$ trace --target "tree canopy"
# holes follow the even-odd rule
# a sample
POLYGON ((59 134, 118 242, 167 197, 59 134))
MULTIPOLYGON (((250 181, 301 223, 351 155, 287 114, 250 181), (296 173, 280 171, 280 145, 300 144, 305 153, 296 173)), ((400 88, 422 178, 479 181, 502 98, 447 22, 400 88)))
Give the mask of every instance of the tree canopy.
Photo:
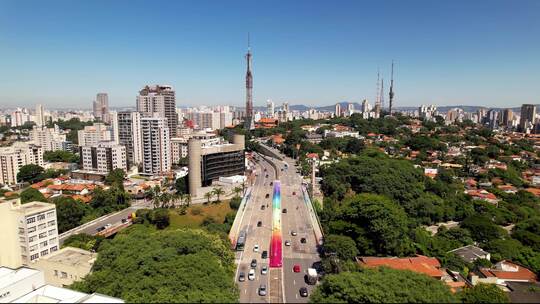
POLYGON ((363 269, 357 272, 344 272, 337 274, 328 275, 316 289, 312 294, 310 300, 311 303, 416 303, 420 302, 429 303, 448 303, 457 302, 457 299, 443 282, 434 279, 425 275, 412 272, 381 267, 376 269, 363 269))
POLYGON ((510 301, 508 295, 502 290, 493 284, 478 284, 470 288, 465 289, 460 295, 464 303, 509 303, 510 301))
POLYGON ((40 180, 40 177, 44 170, 41 166, 33 164, 29 164, 21 167, 20 168, 18 173, 17 174, 17 180, 20 182, 25 182, 34 183, 40 180))
POLYGON ((98 258, 94 265, 93 272, 82 281, 71 286, 77 290, 89 293, 97 292, 121 298, 127 302, 135 302, 139 303, 150 302, 203 302, 226 303, 238 301, 238 290, 233 279, 234 273, 234 256, 228 245, 216 235, 197 229, 159 230, 143 225, 135 225, 118 235, 112 240, 101 244, 98 258))
POLYGON ((41 192, 36 189, 29 187, 21 192, 20 195, 21 203, 26 203, 30 202, 35 201, 47 202, 47 200, 41 192))

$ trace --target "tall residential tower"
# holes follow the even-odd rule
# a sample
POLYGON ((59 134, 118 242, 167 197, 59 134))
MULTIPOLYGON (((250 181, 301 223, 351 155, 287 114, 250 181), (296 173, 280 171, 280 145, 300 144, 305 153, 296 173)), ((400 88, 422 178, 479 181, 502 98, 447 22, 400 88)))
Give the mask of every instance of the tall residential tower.
POLYGON ((156 112, 161 117, 166 118, 169 131, 171 137, 176 136, 176 131, 178 123, 178 116, 176 113, 175 92, 172 86, 162 85, 158 85, 148 86, 148 85, 139 91, 139 95, 137 97, 137 111, 142 113, 143 117, 154 117, 156 112))

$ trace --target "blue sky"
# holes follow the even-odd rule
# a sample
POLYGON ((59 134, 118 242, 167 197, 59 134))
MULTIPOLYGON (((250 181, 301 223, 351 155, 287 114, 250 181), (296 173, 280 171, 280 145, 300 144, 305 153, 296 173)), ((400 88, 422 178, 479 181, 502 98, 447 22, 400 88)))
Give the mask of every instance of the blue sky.
POLYGON ((242 105, 244 101, 244 85, 246 37, 250 31, 254 58, 254 102, 256 106, 265 104, 266 99, 293 104, 328 105, 340 101, 374 100, 378 67, 388 88, 391 59, 396 61, 395 80, 396 102, 397 106, 414 106, 424 103, 499 106, 514 106, 524 103, 540 103, 540 1, 480 1, 265 1, 130 1, 97 0, 44 1, 0 0, 0 107, 42 103, 49 107, 90 107, 96 92, 109 92, 111 106, 134 106, 136 93, 145 84, 159 83, 173 85, 177 93, 177 105, 222 104, 242 105))

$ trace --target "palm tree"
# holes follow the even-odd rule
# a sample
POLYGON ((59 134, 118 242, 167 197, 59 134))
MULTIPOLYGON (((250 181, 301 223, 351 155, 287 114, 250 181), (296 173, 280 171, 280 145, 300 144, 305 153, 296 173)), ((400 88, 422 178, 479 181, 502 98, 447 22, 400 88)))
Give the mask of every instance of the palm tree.
POLYGON ((235 196, 239 196, 239 193, 243 193, 243 189, 240 187, 236 187, 232 189, 232 193, 236 194, 235 195, 235 196))
POLYGON ((226 193, 225 192, 221 187, 215 187, 212 191, 215 196, 216 194, 217 198, 217 202, 220 202, 220 196, 226 193))
POLYGON ((213 197, 213 191, 211 191, 206 193, 205 192, 204 196, 207 200, 207 203, 210 203, 211 198, 213 197))
POLYGON ((161 203, 161 208, 167 208, 172 199, 171 194, 167 192, 163 192, 160 196, 159 199, 161 203))
POLYGON ((161 194, 161 189, 159 185, 157 185, 150 189, 150 196, 152 201, 153 199, 154 208, 156 208, 159 206, 159 202, 161 194))

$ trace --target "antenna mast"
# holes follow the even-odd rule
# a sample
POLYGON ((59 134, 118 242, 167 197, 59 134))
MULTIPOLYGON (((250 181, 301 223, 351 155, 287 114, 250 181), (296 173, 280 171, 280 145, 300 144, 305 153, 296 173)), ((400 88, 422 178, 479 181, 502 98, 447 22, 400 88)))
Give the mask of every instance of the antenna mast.
POLYGON ((394 94, 393 87, 393 76, 394 62, 392 59, 391 76, 391 80, 389 94, 389 115, 392 116, 392 111, 394 94))

